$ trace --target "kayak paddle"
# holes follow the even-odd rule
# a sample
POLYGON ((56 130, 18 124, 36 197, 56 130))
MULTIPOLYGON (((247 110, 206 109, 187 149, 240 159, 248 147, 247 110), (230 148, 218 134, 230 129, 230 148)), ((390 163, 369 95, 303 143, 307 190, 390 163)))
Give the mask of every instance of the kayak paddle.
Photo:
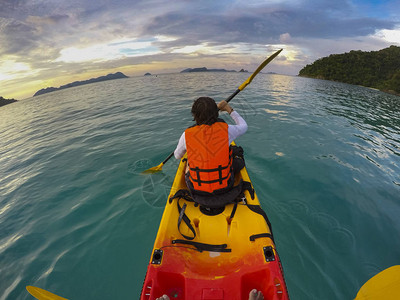
POLYGON ((31 286, 26 286, 27 291, 34 297, 37 299, 42 300, 68 300, 68 299, 61 297, 43 289, 37 287, 31 286))
POLYGON ((384 270, 374 276, 365 283, 360 289, 356 296, 355 300, 378 300, 382 299, 389 300, 395 300, 400 299, 400 265, 395 265, 384 270))
POLYGON ((163 170, 162 169, 162 168, 165 163, 174 155, 174 152, 172 152, 164 161, 157 166, 153 167, 142 172, 142 174, 155 173, 163 170))
MULTIPOLYGON (((255 72, 242 83, 234 93, 225 100, 227 102, 231 101, 234 97, 248 85, 260 71, 280 53, 283 49, 280 49, 273 54, 269 57, 257 68, 255 72)), ((174 154, 174 152, 172 152, 162 163, 155 167, 153 167, 142 172, 142 174, 155 173, 161 171, 163 166, 174 154)))
POLYGON ((232 95, 225 100, 227 102, 231 101, 238 93, 244 89, 247 85, 251 83, 251 82, 258 73, 282 51, 284 49, 281 49, 277 51, 265 60, 256 70, 250 77, 246 79, 232 95))

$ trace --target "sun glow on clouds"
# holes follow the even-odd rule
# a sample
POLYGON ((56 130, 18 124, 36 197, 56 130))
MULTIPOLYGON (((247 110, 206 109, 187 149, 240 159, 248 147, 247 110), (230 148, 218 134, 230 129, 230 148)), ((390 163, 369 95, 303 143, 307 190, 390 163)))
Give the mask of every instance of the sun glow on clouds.
POLYGON ((66 48, 60 51, 60 57, 56 60, 57 62, 76 63, 88 61, 100 62, 105 61, 120 59, 127 57, 153 55, 161 53, 161 50, 152 44, 156 42, 164 42, 174 40, 172 37, 156 36, 156 37, 147 39, 123 40, 118 40, 102 44, 98 44, 84 48, 74 47, 66 48))
POLYGON ((244 53, 250 53, 253 55, 261 55, 268 54, 268 46, 256 45, 245 43, 241 43, 220 45, 214 46, 207 43, 200 43, 202 44, 180 47, 182 48, 176 48, 171 51, 171 53, 176 53, 196 55, 198 54, 209 55, 233 54, 244 53))
MULTIPOLYGON (((172 50, 171 53, 185 54, 189 56, 209 55, 212 60, 211 56, 219 57, 219 62, 226 55, 231 55, 229 64, 232 66, 235 65, 231 60, 236 60, 232 57, 238 57, 238 61, 240 61, 242 65, 249 65, 249 68, 257 61, 261 61, 279 49, 283 49, 282 53, 279 56, 272 64, 283 66, 288 66, 294 63, 298 63, 300 60, 301 49, 295 46, 282 44, 268 45, 257 45, 246 43, 228 44, 216 46, 210 45, 207 43, 203 43, 198 45, 186 46, 172 50), (248 56, 254 59, 246 59, 242 57, 247 53, 251 55, 248 56)), ((290 38, 289 33, 284 38, 290 38)), ((211 60, 207 61, 210 63, 211 60)))
POLYGON ((25 77, 33 74, 34 73, 31 69, 29 65, 24 63, 18 62, 12 58, 8 59, 7 59, 2 62, 0 62, 0 81, 7 80, 11 80, 16 78, 25 77))
POLYGON ((208 43, 201 43, 203 44, 189 46, 185 46, 181 48, 175 48, 175 49, 171 51, 171 53, 192 54, 192 55, 203 54, 214 55, 212 54, 230 53, 234 51, 235 50, 233 46, 231 46, 227 47, 227 45, 221 46, 209 46, 208 43))

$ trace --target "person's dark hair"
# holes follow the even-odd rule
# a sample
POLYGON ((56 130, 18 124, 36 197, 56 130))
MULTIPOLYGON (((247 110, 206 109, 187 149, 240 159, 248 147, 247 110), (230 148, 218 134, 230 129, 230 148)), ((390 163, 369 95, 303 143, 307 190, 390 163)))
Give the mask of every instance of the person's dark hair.
POLYGON ((217 121, 218 117, 218 108, 216 103, 212 98, 208 97, 201 97, 194 101, 194 102, 192 106, 191 112, 197 125, 203 125, 201 124, 211 125, 217 121))

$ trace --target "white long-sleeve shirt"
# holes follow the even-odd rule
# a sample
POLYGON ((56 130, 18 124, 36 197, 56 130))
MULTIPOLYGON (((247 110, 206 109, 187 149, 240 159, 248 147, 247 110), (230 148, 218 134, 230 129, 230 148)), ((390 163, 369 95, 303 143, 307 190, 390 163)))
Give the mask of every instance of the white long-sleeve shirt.
MULTIPOLYGON (((246 121, 240 116, 238 112, 234 111, 230 114, 230 115, 234 121, 235 121, 236 125, 228 125, 229 144, 237 138, 242 135, 247 131, 248 127, 246 121)), ((186 147, 185 132, 183 132, 180 138, 177 146, 174 152, 174 155, 176 159, 181 159, 185 153, 186 151, 186 147)))

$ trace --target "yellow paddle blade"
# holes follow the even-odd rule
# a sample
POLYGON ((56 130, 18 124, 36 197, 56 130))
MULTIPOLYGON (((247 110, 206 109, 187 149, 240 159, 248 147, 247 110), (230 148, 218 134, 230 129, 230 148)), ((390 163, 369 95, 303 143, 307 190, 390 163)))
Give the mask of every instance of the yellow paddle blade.
POLYGON ((250 84, 254 77, 270 62, 284 49, 281 49, 279 50, 265 60, 256 70, 247 80, 240 85, 238 89, 241 91, 242 90, 249 84, 250 84))
POLYGON ((156 173, 157 172, 162 171, 162 168, 165 163, 174 155, 174 152, 170 153, 168 157, 161 163, 158 166, 154 167, 151 168, 142 172, 142 174, 156 173))
POLYGON ((367 281, 360 289, 355 299, 356 300, 396 300, 400 299, 400 265, 395 265, 379 273, 367 281))
POLYGON ((160 163, 162 164, 157 165, 159 166, 153 167, 142 172, 142 174, 149 174, 158 172, 162 171, 162 166, 163 168, 164 163, 160 163))
POLYGON ((61 297, 43 289, 37 287, 31 286, 27 286, 26 288, 29 293, 36 298, 40 300, 68 300, 68 299, 61 297))

